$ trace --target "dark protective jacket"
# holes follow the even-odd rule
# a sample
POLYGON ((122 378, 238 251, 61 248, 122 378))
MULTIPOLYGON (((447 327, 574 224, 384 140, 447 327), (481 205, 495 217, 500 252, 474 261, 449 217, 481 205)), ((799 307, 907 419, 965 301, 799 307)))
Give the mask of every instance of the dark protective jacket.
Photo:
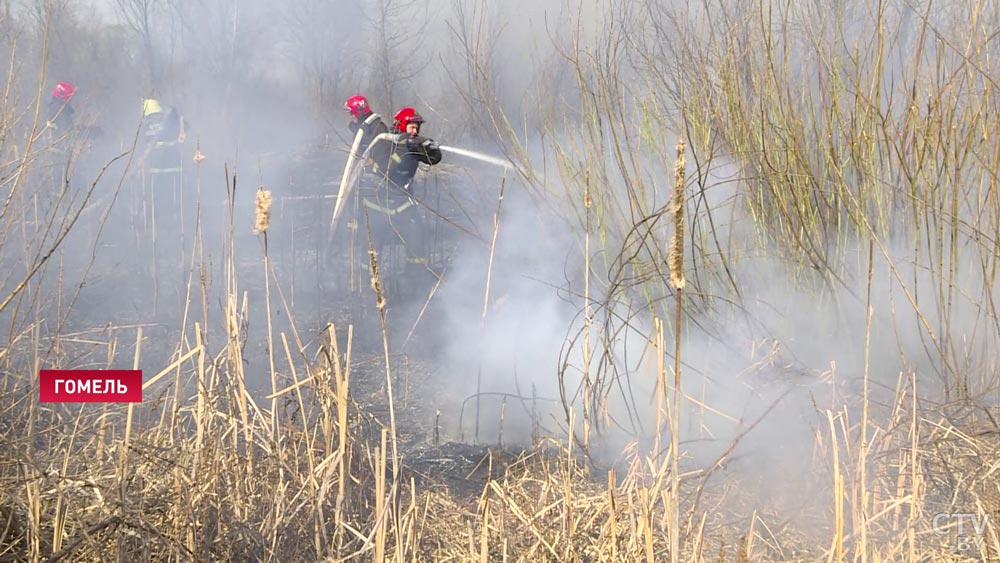
POLYGON ((52 127, 58 130, 61 135, 74 126, 74 116, 75 112, 70 103, 54 97, 50 99, 47 110, 48 117, 47 124, 52 127))
POLYGON ((183 117, 174 107, 165 107, 163 111, 146 116, 143 131, 148 153, 148 170, 152 173, 176 173, 183 171, 180 142, 179 138, 182 131, 182 123, 183 117))
MULTIPOLYGON (((363 155, 374 139, 380 134, 388 132, 388 128, 382 120, 379 114, 371 112, 361 122, 353 121, 349 124, 352 134, 356 135, 359 128, 365 132, 358 147, 357 157, 363 155)), ((365 164, 371 170, 379 172, 378 163, 383 163, 383 167, 388 162, 391 145, 385 142, 378 142, 372 149, 365 164)))
POLYGON ((405 133, 400 133, 391 145, 392 151, 389 159, 388 178, 398 186, 407 189, 414 177, 420 163, 431 165, 437 165, 442 159, 442 153, 437 143, 431 139, 419 136, 412 137, 405 133))
POLYGON ((155 145, 172 144, 177 143, 181 132, 181 122, 182 118, 179 112, 170 106, 162 111, 145 117, 145 124, 144 135, 147 143, 155 145))

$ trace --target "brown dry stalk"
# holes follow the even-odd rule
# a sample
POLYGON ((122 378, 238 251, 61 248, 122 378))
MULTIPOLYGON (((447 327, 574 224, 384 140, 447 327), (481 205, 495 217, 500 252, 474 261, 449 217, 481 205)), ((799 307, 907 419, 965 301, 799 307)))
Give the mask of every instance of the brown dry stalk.
POLYGON ((669 266, 671 283, 675 289, 676 303, 675 334, 675 356, 671 440, 671 504, 670 551, 671 563, 679 562, 680 546, 680 502, 679 435, 680 431, 681 357, 682 291, 685 285, 684 268, 684 223, 685 143, 682 136, 676 144, 676 157, 674 169, 674 187, 670 209, 674 219, 674 233, 669 255, 669 266))
MULTIPOLYGON (((270 263, 268 251, 267 231, 270 226, 270 214, 272 202, 271 192, 260 185, 256 197, 256 212, 254 234, 264 234, 264 270, 265 292, 265 305, 267 320, 268 356, 269 363, 272 395, 276 394, 278 389, 274 355, 273 328, 271 315, 270 284, 270 263)), ((272 439, 277 443, 279 430, 277 411, 277 397, 272 399, 271 409, 272 421, 272 439)))

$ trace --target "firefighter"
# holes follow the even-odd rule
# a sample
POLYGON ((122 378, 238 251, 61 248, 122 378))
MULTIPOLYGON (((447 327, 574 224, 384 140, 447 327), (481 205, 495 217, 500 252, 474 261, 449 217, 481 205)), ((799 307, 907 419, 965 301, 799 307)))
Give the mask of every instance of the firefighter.
MULTIPOLYGON (((343 108, 350 116, 349 128, 354 136, 351 141, 356 142, 354 158, 365 157, 358 180, 359 192, 366 198, 374 197, 384 173, 389 158, 390 144, 378 141, 369 153, 368 148, 379 135, 386 134, 390 131, 379 114, 373 111, 367 98, 359 93, 349 97, 345 102, 343 108), (382 164, 376 165, 376 160, 382 164)), ((357 242, 358 216, 355 215, 348 224, 352 232, 352 244, 357 242)), ((345 168, 343 182, 348 182, 348 175, 354 174, 353 164, 351 170, 345 168)), ((350 205, 348 201, 337 201, 338 207, 350 205)), ((343 192, 345 186, 342 182, 341 191, 343 192)), ((352 211, 357 211, 355 204, 352 211)))
POLYGON ((183 202, 183 167, 181 146, 186 140, 186 124, 184 118, 177 109, 154 98, 143 99, 143 133, 144 151, 140 160, 142 169, 145 174, 144 184, 151 193, 154 229, 157 220, 170 218, 176 219, 183 202))
POLYGON ((412 107, 406 107, 397 112, 394 118, 394 130, 397 136, 393 144, 388 173, 389 179, 396 185, 400 187, 408 194, 412 195, 412 182, 420 163, 435 165, 441 161, 442 153, 437 143, 431 139, 420 136, 420 130, 424 120, 412 107))
POLYGON ((192 228, 194 199, 184 191, 184 170, 182 156, 182 146, 186 138, 186 120, 178 110, 155 97, 143 99, 143 112, 142 133, 144 148, 139 167, 143 174, 143 198, 136 204, 143 217, 143 223, 151 235, 149 242, 152 247, 153 300, 155 309, 160 294, 165 293, 175 297, 179 294, 184 262, 183 255, 185 234, 192 228))
POLYGON ((374 166, 378 174, 377 189, 364 193, 362 202, 366 211, 374 243, 380 254, 385 275, 384 284, 391 297, 409 298, 416 295, 422 285, 418 280, 428 277, 429 243, 423 215, 419 210, 413 187, 413 180, 420 164, 435 165, 441 161, 441 150, 434 141, 420 136, 420 129, 425 120, 410 107, 401 109, 395 116, 393 135, 389 141, 376 141, 387 148, 384 166, 377 159, 374 166))
POLYGON ((67 130, 73 127, 75 111, 70 102, 76 91, 76 87, 71 83, 62 81, 57 83, 54 89, 48 105, 47 112, 48 118, 46 123, 47 127, 57 135, 65 134, 67 130))
MULTIPOLYGON (((348 98, 343 107, 351 116, 349 127, 352 133, 356 135, 359 129, 364 131, 357 149, 356 157, 363 155, 371 143, 378 135, 390 132, 379 114, 373 112, 367 99, 362 95, 358 94, 348 98)), ((377 173, 379 169, 375 163, 379 162, 384 164, 388 159, 389 147, 383 142, 373 147, 365 163, 369 171, 373 171, 377 173)))
POLYGON ((391 218, 400 214, 416 205, 412 183, 420 163, 435 165, 441 161, 441 151, 435 141, 419 136, 420 128, 425 120, 412 108, 404 108, 396 114, 394 122, 394 134, 389 142, 376 141, 388 149, 388 155, 381 166, 377 160, 374 166, 380 178, 373 197, 365 197, 364 205, 371 210, 384 214, 391 218))
POLYGON ((181 152, 180 145, 184 143, 186 136, 186 125, 183 117, 176 108, 169 106, 154 98, 143 99, 143 117, 144 121, 143 134, 145 145, 145 151, 142 162, 147 165, 147 171, 151 174, 180 174, 182 170, 181 152))

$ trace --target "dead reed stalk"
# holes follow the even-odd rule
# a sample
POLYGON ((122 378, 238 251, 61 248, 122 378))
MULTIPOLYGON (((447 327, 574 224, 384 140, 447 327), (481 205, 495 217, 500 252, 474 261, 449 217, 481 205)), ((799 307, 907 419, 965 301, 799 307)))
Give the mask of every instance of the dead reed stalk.
POLYGON ((671 563, 678 563, 680 555, 680 457, 679 444, 680 422, 681 368, 682 291, 685 285, 684 264, 684 239, 685 223, 684 218, 685 196, 685 142, 681 137, 676 144, 676 158, 674 168, 674 184, 670 211, 673 217, 674 232, 669 255, 669 266, 671 281, 676 295, 674 384, 673 395, 671 441, 672 468, 671 473, 671 510, 670 545, 671 563))
MULTIPOLYGON (((399 535, 399 519, 397 498, 399 493, 398 485, 401 468, 398 446, 398 440, 393 383, 386 316, 386 304, 377 253, 373 244, 370 225, 366 210, 366 223, 368 227, 368 240, 371 275, 371 285, 375 293, 376 301, 380 324, 383 348, 383 357, 385 365, 386 391, 390 422, 389 435, 392 451, 392 479, 388 487, 388 499, 383 499, 386 494, 384 482, 377 502, 387 501, 387 506, 392 510, 393 521, 398 525, 392 528, 397 535, 397 544, 400 540, 399 535)), ((380 545, 384 553, 385 537, 386 529, 383 525, 389 515, 380 512, 378 534, 382 539, 380 545)), ((380 474, 385 472, 386 435, 383 430, 380 469, 380 474)), ((376 560, 383 560, 377 557, 376 560)))
MULTIPOLYGON (((255 234, 263 234, 264 257, 265 306, 266 312, 269 369, 272 395, 277 395, 278 387, 275 365, 275 355, 271 309, 270 286, 270 261, 268 249, 268 237, 267 232, 270 227, 270 220, 272 201, 271 192, 262 186, 258 190, 256 195, 255 234)), ((272 441, 277 443, 279 432, 279 418, 277 414, 277 397, 274 397, 271 402, 272 432, 272 441)))

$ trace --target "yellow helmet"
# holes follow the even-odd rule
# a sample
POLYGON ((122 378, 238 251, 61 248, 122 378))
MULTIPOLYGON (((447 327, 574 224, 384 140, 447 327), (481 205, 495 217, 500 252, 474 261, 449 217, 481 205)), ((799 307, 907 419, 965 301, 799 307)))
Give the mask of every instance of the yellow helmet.
POLYGON ((143 115, 146 116, 162 112, 162 107, 158 100, 154 99, 143 99, 143 115))

